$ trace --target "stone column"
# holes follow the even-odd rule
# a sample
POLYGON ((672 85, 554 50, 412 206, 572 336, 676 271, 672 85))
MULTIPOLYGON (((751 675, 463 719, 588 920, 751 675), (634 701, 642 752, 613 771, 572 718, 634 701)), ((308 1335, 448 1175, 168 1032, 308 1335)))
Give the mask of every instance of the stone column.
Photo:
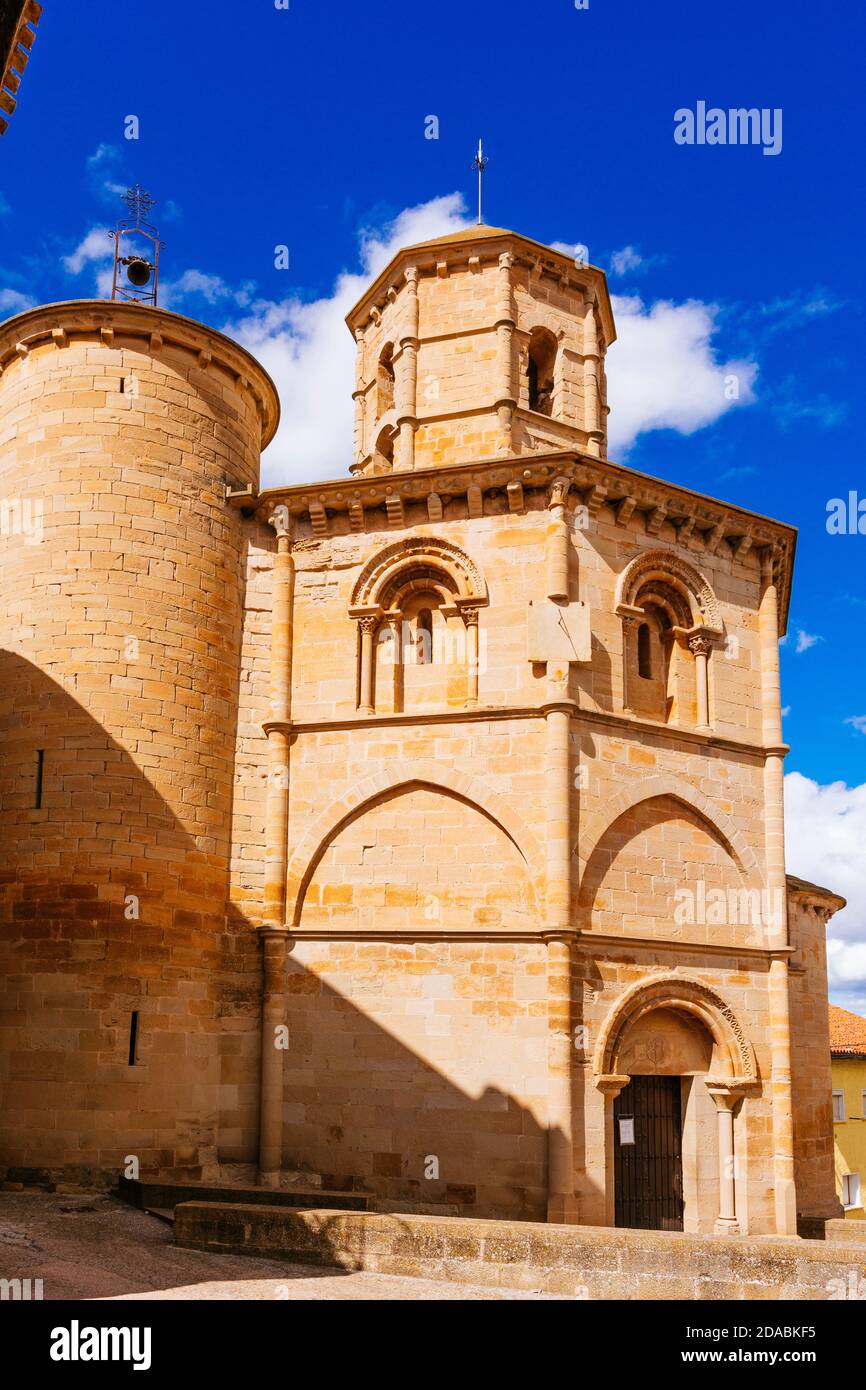
POLYGON ((285 1051, 279 1031, 287 1025, 286 1012, 285 971, 288 932, 284 929, 264 927, 260 930, 263 946, 263 981, 259 1155, 259 1185, 276 1189, 279 1185, 282 1161, 283 1056, 285 1051))
POLYGON ((359 706, 362 712, 373 714, 374 710, 373 696, 374 660, 374 636, 378 622, 377 617, 365 616, 358 619, 361 637, 359 706))
POLYGON ((688 644, 689 648, 695 659, 696 677, 697 713, 696 731, 703 733, 712 733, 709 717, 708 659, 712 644, 709 639, 701 635, 690 637, 688 644))
POLYGON ((616 1139, 614 1129, 614 1100, 631 1080, 630 1076, 621 1074, 598 1075, 595 1080, 596 1087, 604 1097, 604 1197, 605 1227, 615 1227, 615 1147, 616 1139))
POLYGON ((419 308, 417 288, 418 270, 415 266, 406 268, 405 322, 400 339, 400 353, 397 361, 398 377, 396 384, 396 422, 398 433, 395 467, 397 471, 408 471, 414 469, 415 459, 415 434, 417 426, 417 359, 419 344, 419 308))
POLYGON ((584 390, 584 427, 588 435, 587 452, 600 456, 600 445, 603 438, 600 422, 599 379, 599 348, 594 299, 587 298, 583 326, 584 390))
POLYGON ((513 375, 513 345, 516 320, 511 275, 514 257, 509 251, 499 256, 499 273, 497 287, 495 331, 497 336, 497 393, 496 406, 499 418, 500 439, 499 453, 505 455, 513 453, 513 414, 517 401, 517 393, 513 375))
POLYGON ((355 404, 354 423, 354 467, 360 466, 364 454, 365 444, 365 419, 366 397, 364 378, 365 356, 365 345, 363 329, 357 329, 355 333, 356 345, 356 367, 355 388, 353 398, 355 404))
POLYGON ((263 1186, 278 1187, 282 1161, 283 1047, 278 1046, 277 1027, 286 1024, 285 965, 287 933, 286 920, 286 888, 288 852, 289 776, 294 586, 295 570, 291 547, 291 523, 287 507, 278 506, 269 520, 277 535, 271 631, 271 708, 267 731, 268 745, 268 780, 265 833, 264 921, 260 929, 263 953, 259 1151, 259 1181, 263 1186))
MULTIPOLYGON (((786 749, 782 741, 778 639, 778 598, 774 551, 769 547, 761 553, 761 596, 759 614, 764 757, 764 800, 766 899, 771 905, 770 922, 765 929, 766 946, 782 951, 788 946, 787 889, 784 850, 783 766, 786 749)), ((796 1234, 796 1195, 794 1182, 793 1117, 791 1082, 790 1005, 787 957, 780 954, 772 959, 769 970, 769 1004, 771 1039, 771 1080, 774 1156, 774 1186, 777 1234, 796 1234)))
POLYGON ((623 707, 626 712, 634 713, 630 700, 631 694, 630 663, 637 660, 635 634, 640 621, 637 617, 629 616, 622 616, 622 622, 623 666, 622 670, 623 692, 623 707))
POLYGON ((733 1111, 739 1096, 727 1086, 708 1084, 707 1088, 716 1106, 718 1127, 719 1211, 714 1230, 719 1234, 740 1234, 740 1228, 736 1211, 736 1177, 735 1164, 733 1111))
POLYGON ((547 939, 548 1041, 548 1222, 562 1223, 578 1223, 578 1204, 574 1193, 571 999, 571 951, 569 938, 549 935, 547 939))
POLYGON ((545 796, 547 810, 546 831, 547 869, 546 896, 546 923, 548 935, 548 1157, 549 1179, 548 1221, 575 1222, 578 1218, 574 1193, 572 1114, 571 958, 569 941, 572 933, 571 912, 571 797, 570 708, 567 693, 568 663, 561 671, 548 664, 548 703, 545 709, 546 729, 545 796))
POLYGON ((570 482, 566 477, 557 477, 552 485, 548 504, 550 516, 546 538, 546 561, 547 577, 546 592, 550 599, 567 602, 569 595, 569 562, 571 545, 566 513, 566 505, 570 482))
POLYGON ((479 696, 479 610, 475 608, 463 608, 461 612, 466 632, 466 661, 467 685, 466 706, 471 707, 477 705, 479 696))
POLYGON ((407 633, 409 625, 404 619, 402 610, 393 610, 386 615, 392 631, 392 657, 393 661, 392 678, 392 711, 397 712, 403 709, 405 650, 407 633))

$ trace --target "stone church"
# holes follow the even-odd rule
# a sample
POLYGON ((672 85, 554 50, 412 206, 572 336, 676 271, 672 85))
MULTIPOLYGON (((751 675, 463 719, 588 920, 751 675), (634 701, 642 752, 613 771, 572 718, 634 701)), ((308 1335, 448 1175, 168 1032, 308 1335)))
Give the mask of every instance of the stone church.
POLYGON ((167 310, 122 302, 76 301, 31 309, 0 325, 0 1163, 7 1182, 112 1184, 132 1156, 144 1175, 307 1188, 367 1194, 378 1209, 710 1232, 789 1233, 835 1214, 824 925, 843 900, 785 874, 778 638, 785 630, 796 541, 791 527, 623 467, 608 459, 605 357, 616 332, 604 274, 517 233, 481 226, 401 250, 347 316, 356 347, 354 448, 335 481, 259 490, 260 456, 279 424, 277 392, 258 362, 219 332, 167 310))

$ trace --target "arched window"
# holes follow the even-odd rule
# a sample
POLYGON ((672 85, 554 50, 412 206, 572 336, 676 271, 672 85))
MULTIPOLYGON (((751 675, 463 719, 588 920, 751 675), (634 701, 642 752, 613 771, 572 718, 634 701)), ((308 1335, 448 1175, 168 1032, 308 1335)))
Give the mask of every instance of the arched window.
POLYGON ((527 379, 529 410, 550 416, 553 408, 554 378, 556 355, 556 342, 552 334, 546 329, 536 329, 530 334, 527 368, 527 379))
POLYGON ((652 680, 651 636, 648 624, 642 623, 638 630, 638 672, 641 678, 652 680))
POLYGON ((395 373, 393 359, 393 344, 387 343, 381 351, 377 368, 377 415, 380 417, 394 407, 394 391, 395 373))

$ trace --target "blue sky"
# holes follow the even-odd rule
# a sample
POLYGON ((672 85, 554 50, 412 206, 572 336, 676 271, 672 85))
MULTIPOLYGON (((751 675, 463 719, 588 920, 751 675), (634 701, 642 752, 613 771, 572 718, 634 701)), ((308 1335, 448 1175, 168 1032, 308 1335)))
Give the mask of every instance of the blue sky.
MULTIPOLYGON (((608 269, 624 337, 618 413, 636 426, 611 455, 640 469, 794 523, 800 530, 790 633, 781 655, 790 770, 809 782, 796 785, 795 870, 857 897, 860 940, 866 938, 866 901, 858 865, 866 847, 865 535, 828 535, 829 499, 866 494, 863 454, 864 266, 863 132, 866 127, 866 20, 859 5, 733 0, 724 5, 594 0, 582 11, 569 0, 357 4, 293 0, 285 11, 269 0, 193 0, 183 8, 158 0, 136 12, 142 35, 111 0, 87 0, 86 5, 47 4, 15 117, 0 145, 0 310, 95 293, 105 271, 103 229, 120 214, 115 191, 138 179, 156 196, 170 306, 241 334, 275 373, 287 407, 294 403, 299 362, 333 391, 333 362, 351 363, 351 342, 332 338, 340 309, 398 239, 457 224, 473 204, 471 159, 480 134, 492 159, 486 177, 485 219, 549 242, 586 243, 591 261, 608 269), (673 112, 701 101, 710 106, 782 109, 783 142, 775 157, 756 146, 677 145, 673 112), (642 341, 657 362, 686 371, 684 412, 669 399, 659 429, 640 398, 642 341), (742 364, 743 399, 733 408, 707 410, 702 394, 730 362, 742 364), (289 246, 290 270, 274 269, 276 244, 289 246), (139 117, 139 140, 124 139, 124 117, 139 117), (439 139, 425 139, 425 117, 438 116, 439 139)), ((305 420, 299 399, 296 425, 272 459, 270 477, 302 477, 305 458, 334 477, 346 468, 349 443, 323 444, 321 410, 305 420)), ((866 977, 866 944, 856 967, 866 977)))

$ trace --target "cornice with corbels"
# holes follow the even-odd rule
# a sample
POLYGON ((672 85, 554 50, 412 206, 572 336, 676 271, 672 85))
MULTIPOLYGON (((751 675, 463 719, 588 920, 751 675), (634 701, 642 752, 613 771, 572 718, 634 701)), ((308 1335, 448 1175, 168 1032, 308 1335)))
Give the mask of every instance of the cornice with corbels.
MULTIPOLYGON (((415 277, 447 278, 456 269, 479 273, 485 269, 502 268, 506 256, 508 269, 522 264, 538 279, 551 278, 563 290, 570 289, 581 294, 585 303, 598 312, 601 308, 597 285, 604 283, 604 272, 587 264, 567 266, 555 252, 545 253, 532 243, 522 244, 506 231, 503 236, 481 241, 422 249, 412 248, 411 269, 415 277)), ((378 327, 385 312, 405 286, 407 266, 399 254, 384 279, 373 287, 372 297, 356 319, 349 315, 352 332, 365 331, 370 323, 378 327)), ((614 334, 606 331, 604 337, 607 342, 614 334)), ((604 328, 612 329, 612 323, 604 328)))
POLYGON ((616 525, 624 526, 641 515, 647 536, 657 538, 663 524, 672 524, 676 533, 675 546, 718 557, 726 552, 732 562, 754 567, 753 554, 772 569, 782 595, 782 631, 788 603, 796 534, 793 528, 658 480, 650 479, 606 460, 569 450, 493 459, 479 463, 352 477, 311 485, 269 489, 256 497, 249 493, 226 495, 229 503, 264 520, 278 502, 286 506, 296 522, 308 521, 315 537, 323 538, 336 533, 332 524, 336 515, 346 513, 351 533, 382 529, 381 520, 368 525, 368 512, 384 513, 387 529, 398 530, 418 520, 407 521, 406 507, 426 503, 426 524, 438 524, 444 520, 444 509, 453 498, 466 498, 469 517, 485 516, 485 502, 494 492, 508 500, 504 517, 523 511, 531 494, 538 493, 541 507, 553 505, 554 496, 567 497, 568 509, 584 506, 590 519, 606 513, 616 525))
POLYGON ((107 349, 118 349, 129 345, 130 340, 141 343, 141 351, 156 357, 169 348, 182 351, 199 370, 220 369, 233 379, 239 390, 252 396, 262 433, 261 447, 265 449, 276 431, 280 412, 276 389, 266 371, 247 350, 217 330, 156 306, 97 300, 74 300, 48 304, 27 310, 0 324, 0 376, 17 361, 27 358, 33 349, 49 342, 60 352, 77 340, 97 339, 107 349))

